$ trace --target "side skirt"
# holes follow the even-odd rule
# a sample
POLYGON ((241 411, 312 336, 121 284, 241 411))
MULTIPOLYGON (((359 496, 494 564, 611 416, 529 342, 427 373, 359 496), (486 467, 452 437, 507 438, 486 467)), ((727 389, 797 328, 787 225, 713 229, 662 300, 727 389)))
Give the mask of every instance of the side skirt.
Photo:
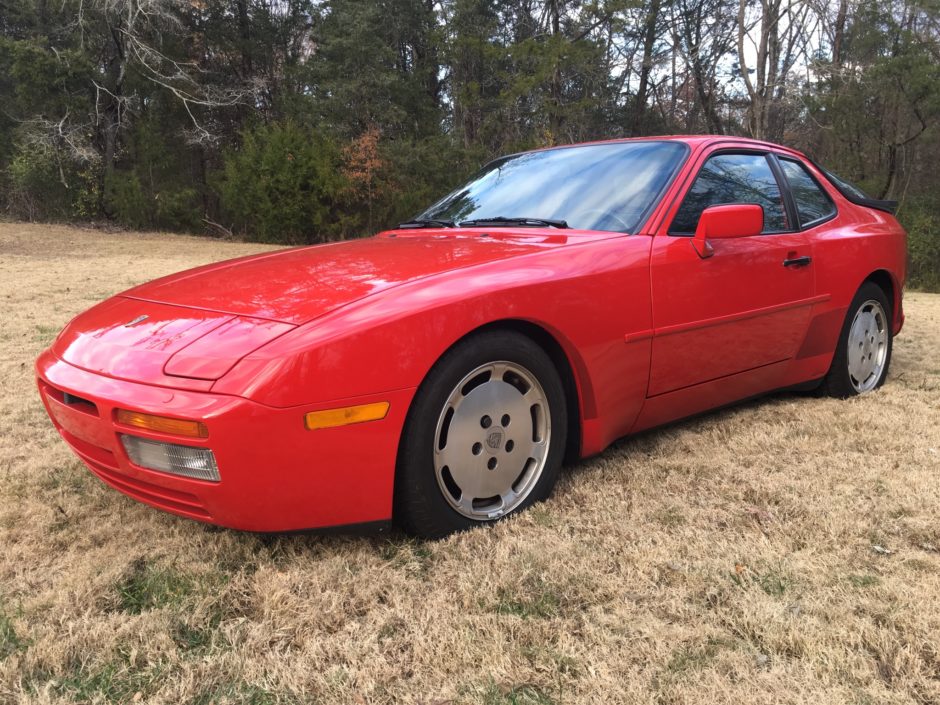
POLYGON ((792 361, 786 360, 678 390, 647 398, 636 422, 630 432, 631 434, 692 416, 766 393, 778 388, 781 381, 786 380, 786 372, 792 361))
POLYGON ((266 532, 250 532, 262 538, 275 538, 281 536, 298 536, 302 535, 317 536, 338 536, 365 537, 381 535, 389 533, 393 526, 392 519, 314 528, 266 532))

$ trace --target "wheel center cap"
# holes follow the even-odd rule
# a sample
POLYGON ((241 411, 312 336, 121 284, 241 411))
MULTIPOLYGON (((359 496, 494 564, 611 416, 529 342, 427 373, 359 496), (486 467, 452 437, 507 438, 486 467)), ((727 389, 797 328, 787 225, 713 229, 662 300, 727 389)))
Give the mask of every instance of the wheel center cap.
POLYGON ((485 440, 486 446, 489 450, 494 452, 500 449, 503 443, 504 437, 504 431, 500 428, 493 428, 487 432, 485 440))

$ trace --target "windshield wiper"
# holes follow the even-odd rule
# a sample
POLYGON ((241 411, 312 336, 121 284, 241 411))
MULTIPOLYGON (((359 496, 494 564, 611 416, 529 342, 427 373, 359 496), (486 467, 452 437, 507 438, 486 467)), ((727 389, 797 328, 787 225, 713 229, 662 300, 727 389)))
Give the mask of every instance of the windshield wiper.
POLYGON ((532 226, 536 227, 541 226, 547 226, 565 229, 569 227, 565 220, 539 218, 525 217, 514 217, 494 216, 494 217, 465 220, 459 223, 459 227, 487 226, 488 225, 511 225, 532 226))
POLYGON ((404 222, 398 225, 398 229, 413 229, 429 227, 441 227, 450 228, 457 227, 456 223, 452 220, 440 219, 415 219, 415 220, 404 222))

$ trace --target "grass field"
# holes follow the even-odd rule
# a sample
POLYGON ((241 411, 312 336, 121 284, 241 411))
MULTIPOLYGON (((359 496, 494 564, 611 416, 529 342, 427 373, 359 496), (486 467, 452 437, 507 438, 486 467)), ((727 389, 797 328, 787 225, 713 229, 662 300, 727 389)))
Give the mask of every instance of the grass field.
POLYGON ((906 329, 897 340, 891 378, 877 394, 846 402, 782 394, 630 439, 566 472, 552 500, 495 527, 424 544, 396 534, 366 538, 299 536, 267 538, 214 529, 148 509, 103 486, 70 454, 45 416, 34 386, 32 362, 70 317, 112 293, 155 276, 264 248, 177 236, 105 233, 52 226, 0 225, 0 703, 53 702, 414 704, 460 703, 548 705, 552 703, 939 703, 940 683, 940 295, 908 294, 906 329))

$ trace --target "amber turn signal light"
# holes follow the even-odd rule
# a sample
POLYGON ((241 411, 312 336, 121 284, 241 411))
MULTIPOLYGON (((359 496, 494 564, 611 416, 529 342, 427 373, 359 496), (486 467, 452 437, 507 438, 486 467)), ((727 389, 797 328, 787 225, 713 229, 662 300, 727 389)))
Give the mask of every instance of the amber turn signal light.
POLYGON ((305 425, 308 430, 315 430, 342 426, 383 419, 387 414, 390 406, 388 402, 377 402, 368 404, 327 410, 310 412, 305 415, 305 425))
POLYGON ((128 426, 167 434, 197 438, 208 438, 208 429, 202 422, 172 418, 119 409, 116 413, 116 419, 118 423, 128 426))

